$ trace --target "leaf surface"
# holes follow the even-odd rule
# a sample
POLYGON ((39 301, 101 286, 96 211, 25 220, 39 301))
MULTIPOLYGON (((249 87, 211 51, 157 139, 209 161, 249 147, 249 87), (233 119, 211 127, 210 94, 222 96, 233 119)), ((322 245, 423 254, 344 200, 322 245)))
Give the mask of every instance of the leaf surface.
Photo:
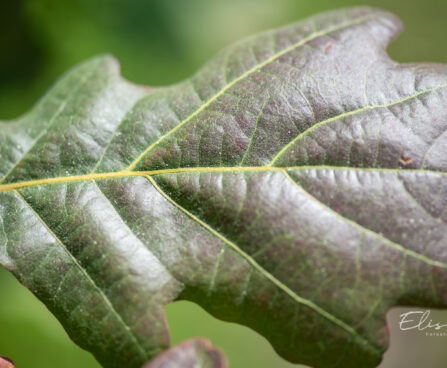
POLYGON ((184 342, 172 348, 161 354, 143 367, 146 368, 226 368, 226 363, 221 353, 211 345, 208 341, 200 339, 193 339, 184 342))
POLYGON ((268 338, 279 354, 288 360, 320 367, 376 367, 387 344, 385 312, 394 305, 447 307, 447 105, 447 67, 434 64, 399 64, 389 59, 384 49, 401 28, 399 21, 389 13, 364 7, 326 13, 246 40, 224 50, 190 79, 170 87, 149 90, 129 83, 120 78, 116 62, 111 57, 99 57, 85 63, 63 76, 31 112, 16 121, 0 123, 0 261, 56 315, 74 341, 91 352, 106 367, 139 367, 170 345, 162 306, 179 299, 195 301, 219 318, 248 325, 268 338))

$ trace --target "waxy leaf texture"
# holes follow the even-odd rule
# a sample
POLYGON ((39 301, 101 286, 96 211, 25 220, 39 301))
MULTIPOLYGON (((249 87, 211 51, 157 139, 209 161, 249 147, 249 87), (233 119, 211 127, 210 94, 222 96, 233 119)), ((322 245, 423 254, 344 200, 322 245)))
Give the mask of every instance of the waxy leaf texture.
POLYGON ((0 122, 0 264, 7 268, 52 311, 75 342, 92 353, 106 367, 139 367, 169 347, 169 337, 162 306, 179 299, 194 301, 219 318, 244 324, 263 334, 285 359, 318 367, 376 367, 387 345, 385 315, 390 306, 403 305, 447 308, 447 67, 435 64, 399 64, 389 59, 384 48, 401 29, 400 21, 388 13, 365 7, 327 13, 274 31, 270 31, 228 47, 190 79, 170 87, 149 89, 133 85, 119 77, 118 65, 111 56, 98 57, 79 66, 62 77, 29 113, 15 121, 0 122))

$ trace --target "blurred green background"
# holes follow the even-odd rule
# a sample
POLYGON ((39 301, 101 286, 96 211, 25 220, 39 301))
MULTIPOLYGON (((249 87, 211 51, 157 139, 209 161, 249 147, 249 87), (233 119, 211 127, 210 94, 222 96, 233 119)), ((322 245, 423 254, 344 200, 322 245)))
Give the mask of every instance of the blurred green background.
MULTIPOLYGON (((445 39, 447 28, 447 0, 367 0, 360 2, 345 0, 83 0, 0 0, 0 119, 12 119, 28 110, 59 75, 77 63, 99 53, 113 53, 121 63, 123 75, 132 82, 153 86, 171 84, 189 76, 202 64, 224 46, 254 33, 293 22, 315 13, 330 9, 356 5, 368 5, 391 10, 403 20, 406 30, 397 41, 392 44, 389 51, 392 57, 401 62, 420 61, 447 62, 447 46, 445 39)), ((100 367, 91 356, 72 344, 59 324, 43 306, 6 271, 0 270, 0 354, 13 358, 18 368, 100 367)), ((194 336, 206 336, 227 353, 232 368, 261 367, 285 368, 294 366, 281 360, 263 338, 246 328, 218 321, 193 304, 182 301, 166 307, 168 320, 171 327, 173 344, 194 336)), ((420 333, 404 333, 397 330, 399 310, 390 312, 392 342, 381 368, 404 367, 420 367, 439 368, 447 366, 447 337, 429 338, 420 333)), ((447 323, 447 312, 438 312, 435 316, 440 322, 447 323)))

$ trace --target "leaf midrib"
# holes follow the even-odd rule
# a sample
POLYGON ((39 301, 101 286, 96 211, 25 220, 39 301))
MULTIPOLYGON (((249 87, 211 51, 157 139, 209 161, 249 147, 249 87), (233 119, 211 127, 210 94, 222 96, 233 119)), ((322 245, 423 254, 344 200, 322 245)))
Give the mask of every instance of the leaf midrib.
POLYGON ((56 184, 85 181, 109 179, 114 178, 152 176, 167 174, 228 172, 232 173, 241 172, 271 172, 317 170, 325 170, 348 171, 381 173, 404 174, 408 173, 447 176, 447 172, 428 169, 413 169, 391 168, 377 168, 357 167, 318 165, 303 165, 301 166, 289 166, 285 167, 273 166, 254 166, 202 167, 193 167, 164 169, 144 171, 130 171, 126 170, 113 172, 96 173, 63 177, 55 177, 43 179, 38 179, 5 184, 0 184, 0 192, 6 192, 29 187, 35 186, 56 184))
MULTIPOLYGON (((151 177, 166 174, 197 173, 222 173, 227 172, 231 173, 242 172, 279 172, 283 174, 312 199, 316 201, 316 199, 299 186, 287 173, 291 171, 322 170, 331 170, 382 173, 389 173, 397 175, 406 173, 447 176, 446 172, 422 169, 400 169, 368 168, 356 168, 336 166, 311 166, 277 167, 264 166, 256 167, 245 167, 237 166, 235 167, 202 167, 186 168, 168 169, 148 171, 125 171, 82 175, 69 177, 62 177, 0 185, 0 192, 8 192, 28 187, 34 186, 86 181, 100 180, 116 178, 135 177, 151 177)), ((406 255, 433 266, 447 269, 447 264, 432 259, 421 254, 408 249, 401 245, 335 212, 329 207, 323 204, 326 208, 344 221, 382 240, 384 244, 401 252, 406 255)))

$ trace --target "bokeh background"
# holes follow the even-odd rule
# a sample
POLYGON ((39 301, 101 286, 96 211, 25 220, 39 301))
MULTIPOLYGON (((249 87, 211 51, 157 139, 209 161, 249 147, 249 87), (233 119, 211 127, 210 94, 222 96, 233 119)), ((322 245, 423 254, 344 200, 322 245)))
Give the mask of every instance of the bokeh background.
MULTIPOLYGON (((447 63, 447 0, 366 0, 362 2, 346 0, 65 0, 0 0, 0 119, 12 119, 28 110, 59 75, 77 63, 97 54, 112 53, 121 62, 122 74, 132 82, 153 86, 172 84, 189 76, 202 64, 224 46, 251 34, 290 23, 321 11, 355 5, 368 5, 391 10, 405 22, 405 32, 390 47, 389 54, 400 62, 427 61, 447 63)), ((0 355, 11 357, 19 368, 99 367, 91 355, 75 346, 69 339, 62 328, 42 304, 38 301, 7 272, 0 269, 0 355)), ((193 336, 205 336, 227 353, 232 368, 262 367, 271 368, 298 367, 284 361, 276 355, 266 340, 247 328, 218 321, 190 302, 178 302, 166 308, 173 344, 193 336)), ((402 332, 398 330, 399 308, 389 312, 391 335, 391 346, 380 368, 409 367, 445 368, 447 364, 447 337, 427 337, 421 332, 402 332)), ((432 311, 432 319, 447 324, 447 312, 432 311)))

